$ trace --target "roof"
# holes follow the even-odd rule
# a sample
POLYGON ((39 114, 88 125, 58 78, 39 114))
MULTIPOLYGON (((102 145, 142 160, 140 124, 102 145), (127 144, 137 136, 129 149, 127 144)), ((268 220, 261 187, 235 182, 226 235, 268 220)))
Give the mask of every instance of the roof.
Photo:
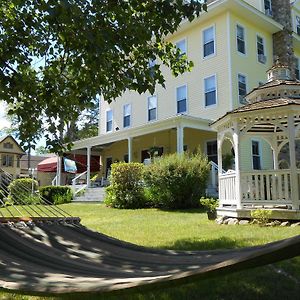
MULTIPOLYGON (((32 168, 37 168, 37 165, 42 161, 49 157, 56 157, 56 155, 54 154, 48 154, 41 156, 35 155, 31 155, 30 160, 31 169, 32 168)), ((21 169, 23 169, 27 170, 28 168, 28 155, 24 155, 21 159, 20 161, 21 169)))
POLYGON ((6 139, 11 138, 18 147, 20 151, 24 154, 25 154, 25 153, 21 146, 20 145, 12 135, 6 135, 1 137, 0 138, 0 143, 1 143, 6 140, 6 139))
POLYGON ((257 101, 240 107, 228 112, 224 115, 212 123, 211 125, 216 123, 222 119, 229 115, 240 113, 242 113, 259 110, 268 109, 287 106, 292 105, 299 105, 300 107, 300 98, 294 98, 296 99, 290 98, 278 98, 276 99, 272 99, 257 101))
POLYGON ((279 86, 284 85, 291 86, 295 86, 299 87, 300 85, 300 81, 292 80, 275 80, 268 82, 255 88, 250 92, 245 96, 247 96, 255 91, 260 90, 266 89, 266 88, 279 86))

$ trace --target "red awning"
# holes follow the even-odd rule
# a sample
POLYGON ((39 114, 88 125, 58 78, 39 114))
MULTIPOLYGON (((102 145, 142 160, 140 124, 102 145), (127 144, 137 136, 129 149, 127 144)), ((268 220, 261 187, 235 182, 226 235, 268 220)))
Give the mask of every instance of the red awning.
MULTIPOLYGON (((37 169, 40 172, 56 172, 57 168, 57 157, 51 157, 44 160, 38 164, 37 169)), ((77 169, 77 173, 81 173, 86 171, 87 169, 87 156, 85 155, 74 154, 70 154, 66 156, 66 157, 76 162, 77 169)), ((91 156, 91 172, 98 172, 100 169, 100 163, 99 165, 100 157, 98 156, 91 156)), ((62 172, 64 171, 63 166, 63 162, 62 165, 62 172)))

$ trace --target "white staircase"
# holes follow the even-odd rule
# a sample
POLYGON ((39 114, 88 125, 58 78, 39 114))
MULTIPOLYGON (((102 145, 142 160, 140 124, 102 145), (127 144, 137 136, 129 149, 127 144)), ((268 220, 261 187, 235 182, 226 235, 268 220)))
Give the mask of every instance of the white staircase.
POLYGON ((98 202, 99 203, 103 202, 103 201, 105 197, 105 188, 103 187, 95 187, 93 188, 85 188, 84 193, 82 194, 79 195, 81 196, 75 195, 75 196, 74 200, 71 202, 76 203, 94 203, 98 202))
MULTIPOLYGON (((206 195, 211 197, 215 197, 218 198, 219 196, 218 178, 218 174, 219 168, 217 164, 212 161, 209 162, 210 166, 210 175, 206 191, 206 195)), ((225 173, 225 170, 222 170, 222 173, 225 173)))

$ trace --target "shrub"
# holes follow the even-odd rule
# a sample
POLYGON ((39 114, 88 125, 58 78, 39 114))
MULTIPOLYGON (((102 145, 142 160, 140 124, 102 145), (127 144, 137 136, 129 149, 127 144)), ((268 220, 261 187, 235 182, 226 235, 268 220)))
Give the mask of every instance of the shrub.
POLYGON ((32 194, 32 190, 35 192, 37 189, 38 184, 37 181, 30 178, 21 178, 13 180, 10 184, 9 183, 8 189, 10 193, 10 198, 13 204, 29 204, 38 203, 39 200, 38 197, 32 194))
POLYGON ((272 215, 272 210, 262 209, 251 210, 251 217, 258 220, 259 224, 264 225, 266 225, 269 221, 272 215))
POLYGON ((73 197, 73 193, 70 187, 66 186, 44 186, 39 189, 40 195, 52 204, 58 204, 69 203, 72 201, 73 197))
POLYGON ((211 198, 206 198, 202 197, 200 200, 201 207, 202 205, 204 209, 205 208, 206 211, 211 212, 216 211, 217 208, 219 204, 219 201, 217 199, 211 198))
POLYGON ((106 188, 105 204, 112 207, 119 208, 140 208, 145 207, 145 200, 143 184, 143 177, 144 165, 140 163, 115 163, 111 165, 110 186, 106 188))
POLYGON ((199 198, 204 195, 209 175, 209 167, 207 158, 198 153, 191 155, 187 153, 180 154, 174 153, 154 160, 153 164, 149 165, 145 167, 145 174, 144 178, 146 187, 148 190, 149 197, 153 202, 154 206, 159 207, 179 209, 184 208, 190 208, 199 206, 199 198))

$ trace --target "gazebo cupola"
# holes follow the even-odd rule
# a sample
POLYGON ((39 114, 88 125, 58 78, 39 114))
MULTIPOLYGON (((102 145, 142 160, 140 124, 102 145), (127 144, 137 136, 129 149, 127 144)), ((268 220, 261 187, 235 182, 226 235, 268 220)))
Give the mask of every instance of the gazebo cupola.
POLYGON ((268 71, 268 79, 267 83, 256 88, 245 97, 247 104, 228 113, 211 125, 218 133, 219 194, 220 204, 217 214, 241 217, 248 217, 252 208, 273 208, 277 218, 289 218, 300 219, 300 82, 291 79, 291 73, 289 67, 278 62, 268 71), (222 171, 222 147, 225 140, 229 140, 232 145, 234 156, 234 169, 227 172, 222 171))

